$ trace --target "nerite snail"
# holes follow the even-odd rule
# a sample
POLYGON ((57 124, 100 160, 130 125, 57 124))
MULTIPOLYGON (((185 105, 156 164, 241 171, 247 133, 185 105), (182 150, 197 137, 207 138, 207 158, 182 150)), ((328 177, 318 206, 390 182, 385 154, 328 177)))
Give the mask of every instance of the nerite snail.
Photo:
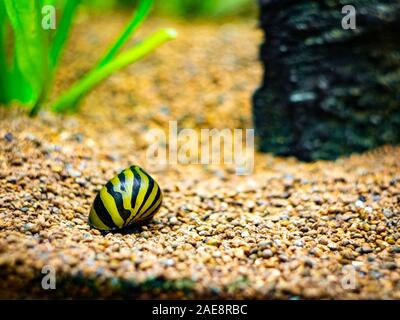
POLYGON ((138 166, 131 166, 120 173, 105 184, 96 196, 89 215, 89 224, 94 227, 101 230, 113 230, 120 229, 133 224, 140 224, 151 219, 161 206, 162 202, 162 192, 156 181, 147 173, 138 166))

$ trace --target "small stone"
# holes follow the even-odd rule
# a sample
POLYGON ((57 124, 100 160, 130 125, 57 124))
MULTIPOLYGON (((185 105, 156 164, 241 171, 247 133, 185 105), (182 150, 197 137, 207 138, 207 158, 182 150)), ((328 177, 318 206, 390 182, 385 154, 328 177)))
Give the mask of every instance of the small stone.
POLYGON ((17 178, 14 176, 9 176, 11 177, 7 177, 6 181, 9 183, 15 184, 17 182, 17 178))
POLYGON ((106 155, 107 159, 114 162, 120 160, 120 158, 121 158, 119 154, 115 153, 111 153, 106 155))
POLYGON ((30 231, 30 232, 35 233, 39 232, 39 230, 38 226, 32 223, 28 223, 24 225, 25 230, 30 231))
POLYGON ((353 218, 352 214, 348 213, 347 213, 343 215, 342 218, 344 221, 348 221, 352 219, 353 218))
POLYGON ((253 255, 258 253, 258 249, 256 248, 252 248, 249 252, 249 256, 253 255))
POLYGON ((169 221, 172 225, 176 225, 179 224, 179 220, 174 216, 170 218, 169 221))
POLYGON ((368 244, 364 244, 362 247, 362 252, 365 253, 369 253, 373 252, 373 250, 368 244))
POLYGON ((56 173, 58 173, 62 172, 63 168, 62 166, 58 165, 52 165, 51 168, 52 171, 56 173))
POLYGON ((262 255, 264 258, 269 258, 273 256, 273 254, 272 250, 268 249, 264 249, 266 250, 263 250, 262 255))
POLYGON ((329 242, 331 243, 327 243, 329 244, 327 245, 329 249, 333 250, 337 250, 338 249, 338 245, 336 243, 332 242, 329 242))
POLYGON ((397 264, 394 262, 388 262, 384 264, 384 268, 391 270, 393 270, 397 269, 397 264))
POLYGON ((250 235, 248 231, 243 231, 241 234, 242 237, 245 238, 249 237, 250 235))
POLYGON ((247 203, 245 204, 248 209, 253 209, 255 206, 255 202, 250 200, 245 202, 247 203))
POLYGON ((310 258, 306 258, 304 261, 305 265, 311 268, 314 267, 315 263, 315 262, 314 260, 310 258))
POLYGON ((86 179, 82 178, 77 178, 75 181, 81 186, 86 186, 87 184, 87 183, 86 179))
POLYGON ((384 208, 383 211, 384 216, 387 218, 392 218, 394 214, 393 213, 392 211, 386 208, 384 208))
POLYGON ((212 255, 214 258, 218 258, 222 256, 220 255, 222 255, 220 251, 216 251, 215 252, 214 251, 212 255))
POLYGON ((174 265, 175 263, 176 262, 172 259, 164 259, 160 261, 160 263, 166 266, 170 266, 169 267, 174 265))
POLYGON ((13 138, 13 134, 9 132, 4 135, 4 139, 8 142, 12 142, 14 137, 13 138))
POLYGON ((168 115, 170 114, 170 110, 169 106, 165 105, 164 105, 159 108, 160 112, 164 115, 168 115))
POLYGON ((328 238, 325 236, 323 236, 319 238, 319 243, 323 245, 327 245, 329 241, 328 242, 328 238))
POLYGON ((295 240, 294 243, 295 246, 299 247, 303 247, 304 245, 304 241, 302 240, 295 240))
POLYGON ((364 208, 365 206, 363 201, 358 200, 355 202, 355 206, 359 208, 364 208))
POLYGON ((376 202, 380 201, 381 197, 379 194, 374 194, 372 198, 373 201, 376 202))
POLYGON ((364 264, 364 262, 360 261, 352 261, 352 265, 356 268, 359 268, 363 266, 364 264))
POLYGON ((71 140, 75 141, 79 143, 82 143, 83 141, 83 135, 80 133, 76 133, 72 135, 71 140))
POLYGON ((386 231, 386 227, 383 225, 379 225, 376 230, 377 230, 378 233, 382 233, 386 231))
POLYGON ((388 241, 386 242, 392 245, 396 243, 395 239, 391 236, 388 236, 388 238, 387 236, 385 240, 388 241))
POLYGON ((382 277, 382 273, 376 270, 372 270, 371 272, 371 276, 376 279, 380 279, 382 277))
POLYGON ((366 202, 366 200, 365 196, 361 195, 362 196, 359 196, 358 200, 362 202, 366 202))
POLYGON ((205 241, 206 244, 211 246, 215 246, 217 247, 219 246, 221 242, 218 239, 214 238, 207 238, 205 241))
POLYGON ((393 249, 394 252, 396 253, 400 253, 400 246, 394 246, 393 249))
MULTIPOLYGON (((76 178, 81 177, 82 173, 79 170, 69 169, 67 171, 70 176, 76 178)), ((76 182, 78 180, 77 178, 76 182)))
POLYGON ((271 241, 262 241, 258 243, 258 247, 261 249, 271 248, 270 247, 272 246, 273 242, 271 241))
POLYGON ((93 236, 89 233, 84 233, 83 238, 89 241, 93 239, 93 236))
POLYGON ((240 248, 236 248, 238 249, 235 249, 234 253, 235 257, 236 257, 240 259, 245 257, 244 252, 244 250, 240 248))
POLYGON ((368 206, 366 207, 364 208, 366 209, 364 209, 367 214, 371 214, 373 211, 372 207, 368 206))
POLYGON ((287 262, 289 259, 287 255, 283 254, 279 255, 279 257, 280 261, 285 262, 287 262))
POLYGON ((363 227, 363 230, 368 232, 369 230, 370 232, 370 228, 371 229, 369 224, 368 223, 364 223, 366 224, 363 224, 362 229, 363 227))
POLYGON ((271 219, 272 222, 278 222, 280 220, 278 216, 273 216, 271 219))

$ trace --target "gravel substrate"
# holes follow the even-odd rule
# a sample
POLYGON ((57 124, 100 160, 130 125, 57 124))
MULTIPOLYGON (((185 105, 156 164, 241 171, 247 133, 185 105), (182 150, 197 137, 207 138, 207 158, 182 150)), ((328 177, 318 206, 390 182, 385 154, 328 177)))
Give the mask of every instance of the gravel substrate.
MULTIPOLYGON (((251 127, 250 96, 259 83, 261 72, 257 57, 261 35, 253 22, 237 22, 221 25, 199 23, 191 24, 154 20, 145 29, 150 32, 158 25, 177 27, 180 37, 143 61, 113 76, 86 99, 81 114, 63 117, 44 112, 33 120, 14 110, 2 111, 0 125, 0 298, 50 297, 141 298, 277 298, 400 299, 400 222, 400 148, 386 147, 361 155, 356 155, 333 162, 302 163, 290 158, 284 159, 265 154, 256 154, 254 175, 237 176, 232 168, 220 166, 183 165, 160 167, 147 166, 145 159, 149 128, 166 127, 169 120, 177 120, 181 128, 232 128, 251 127), (106 181, 131 164, 141 165, 157 180, 164 193, 164 205, 150 224, 121 233, 100 233, 87 225, 89 210, 96 193, 106 181), (57 290, 42 290, 42 269, 46 264, 56 268, 57 290)), ((81 17, 56 84, 57 91, 82 74, 128 17, 115 14, 107 17, 81 17), (107 32, 99 33, 106 21, 107 32)))

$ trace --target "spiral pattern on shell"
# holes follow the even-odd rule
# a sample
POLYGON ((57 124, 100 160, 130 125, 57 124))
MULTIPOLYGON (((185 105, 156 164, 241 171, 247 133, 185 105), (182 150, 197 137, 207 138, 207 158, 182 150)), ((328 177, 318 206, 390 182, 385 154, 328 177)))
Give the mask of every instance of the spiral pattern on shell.
POLYGON ((105 184, 98 193, 91 208, 89 216, 89 224, 93 227, 102 230, 113 230, 120 229, 133 224, 141 224, 151 219, 161 206, 162 202, 162 192, 156 181, 146 172, 141 168, 134 165, 124 170, 105 184))

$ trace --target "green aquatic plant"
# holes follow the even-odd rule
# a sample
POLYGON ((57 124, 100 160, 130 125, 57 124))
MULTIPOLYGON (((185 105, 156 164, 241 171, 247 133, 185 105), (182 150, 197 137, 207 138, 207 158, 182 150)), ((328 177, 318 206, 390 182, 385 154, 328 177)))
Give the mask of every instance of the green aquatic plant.
MULTIPOLYGON (((0 5, 0 104, 6 105, 14 101, 18 101, 29 109, 30 115, 35 115, 45 103, 64 48, 70 32, 80 0, 1 0, 0 5), (55 28, 45 28, 44 21, 50 13, 49 8, 56 8, 61 15, 61 19, 55 28)), ((177 37, 174 29, 161 29, 131 48, 121 53, 123 47, 146 18, 151 9, 154 0, 140 0, 134 14, 121 34, 91 70, 64 92, 50 104, 53 111, 58 112, 77 112, 80 101, 87 93, 108 76, 120 69, 139 60, 167 41, 177 37)))
POLYGON ((256 4, 256 0, 178 0, 172 0, 164 1, 160 0, 156 2, 156 7, 157 11, 163 14, 188 18, 199 17, 218 18, 237 15, 244 15, 255 11, 256 4))

